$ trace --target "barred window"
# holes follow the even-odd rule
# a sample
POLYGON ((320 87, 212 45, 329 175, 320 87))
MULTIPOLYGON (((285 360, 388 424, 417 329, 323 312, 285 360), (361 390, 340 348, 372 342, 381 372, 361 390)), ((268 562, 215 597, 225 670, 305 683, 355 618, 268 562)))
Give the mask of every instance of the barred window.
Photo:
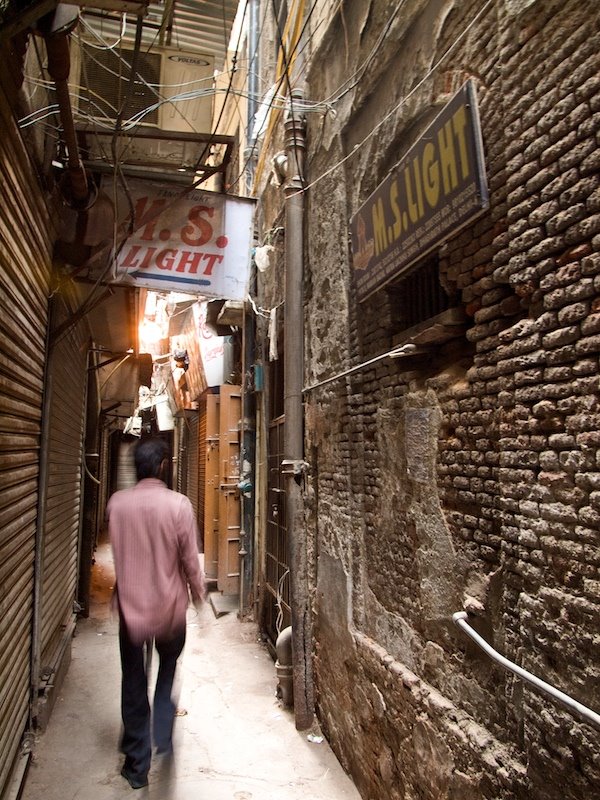
POLYGON ((446 311, 456 304, 456 298, 449 296, 441 284, 439 270, 439 259, 436 254, 419 264, 408 274, 397 280, 387 287, 390 304, 391 325, 394 333, 398 333, 420 325, 446 311))

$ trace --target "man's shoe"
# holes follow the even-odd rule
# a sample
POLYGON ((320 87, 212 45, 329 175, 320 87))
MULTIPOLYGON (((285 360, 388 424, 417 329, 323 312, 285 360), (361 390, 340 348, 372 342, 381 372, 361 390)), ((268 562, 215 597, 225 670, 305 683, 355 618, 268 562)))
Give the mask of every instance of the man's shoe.
POLYGON ((137 789, 142 788, 148 785, 148 781, 147 776, 142 776, 136 775, 128 771, 128 769, 124 765, 121 771, 121 775, 125 778, 133 789, 137 789))

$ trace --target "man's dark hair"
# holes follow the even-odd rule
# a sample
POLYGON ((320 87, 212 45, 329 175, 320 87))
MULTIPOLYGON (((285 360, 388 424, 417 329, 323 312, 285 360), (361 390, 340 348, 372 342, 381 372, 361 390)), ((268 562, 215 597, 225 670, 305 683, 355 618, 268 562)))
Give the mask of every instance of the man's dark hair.
POLYGON ((161 478, 161 466, 164 459, 168 458, 168 448, 166 443, 162 439, 152 438, 140 440, 136 445, 134 456, 137 479, 140 480, 147 478, 161 478))

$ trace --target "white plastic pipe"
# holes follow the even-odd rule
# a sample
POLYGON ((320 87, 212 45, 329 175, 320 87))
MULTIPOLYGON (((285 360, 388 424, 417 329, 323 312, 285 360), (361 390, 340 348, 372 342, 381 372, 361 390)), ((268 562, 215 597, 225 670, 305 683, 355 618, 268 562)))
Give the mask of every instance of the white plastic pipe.
POLYGON ((512 672, 554 699, 565 705, 568 709, 577 713, 600 728, 600 715, 511 661, 504 657, 488 644, 468 623, 468 616, 465 610, 452 614, 453 622, 462 630, 489 656, 507 670, 512 672))

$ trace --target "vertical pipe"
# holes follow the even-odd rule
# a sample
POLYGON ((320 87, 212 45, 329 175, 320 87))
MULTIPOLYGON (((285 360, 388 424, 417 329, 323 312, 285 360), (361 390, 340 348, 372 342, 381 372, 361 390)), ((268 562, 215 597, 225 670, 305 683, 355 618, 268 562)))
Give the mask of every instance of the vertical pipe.
MULTIPOLYGON (((264 389, 264 385, 261 380, 259 392, 258 387, 255 395, 256 411, 256 438, 255 471, 256 480, 255 495, 255 516, 254 520, 256 580, 258 586, 264 587, 266 583, 266 534, 268 523, 267 517, 268 497, 268 465, 267 444, 268 418, 266 393, 264 389)), ((255 599, 256 617, 260 624, 264 625, 265 611, 265 591, 259 591, 255 599)), ((258 319, 257 323, 261 329, 258 337, 263 340, 266 336, 264 319, 258 319)))
POLYGON ((56 93, 68 159, 68 172, 70 183, 71 200, 75 206, 85 204, 88 198, 89 192, 86 173, 80 158, 73 118, 70 99, 68 80, 70 69, 70 58, 67 33, 62 31, 45 37, 48 60, 48 71, 55 83, 56 93))
POLYGON ((308 577, 308 564, 303 502, 303 399, 302 394, 304 367, 303 283, 303 248, 304 196, 302 191, 305 142, 304 121, 294 107, 294 99, 301 99, 302 93, 293 89, 285 123, 288 176, 285 188, 285 327, 284 358, 284 469, 286 477, 287 532, 288 530, 293 651, 294 655, 293 679, 295 724, 298 730, 305 730, 311 726, 314 718, 314 698, 312 668, 312 645, 308 577))
POLYGON ((258 73, 259 66, 258 59, 259 29, 259 18, 260 0, 249 0, 248 59, 249 63, 248 74, 247 135, 245 159, 246 159, 246 184, 247 194, 251 195, 254 178, 256 156, 254 150, 256 138, 255 121, 258 105, 258 94, 259 90, 258 73))
POLYGON ((260 0, 249 0, 249 21, 248 44, 249 71, 248 78, 248 125, 253 125, 258 105, 258 94, 259 88, 258 76, 259 72, 258 55, 259 33, 259 16, 260 0))
POLYGON ((256 406, 254 388, 250 379, 255 352, 254 341, 255 341, 253 317, 244 310, 243 322, 242 357, 243 364, 242 375, 242 423, 240 447, 240 477, 243 486, 240 499, 242 515, 242 525, 240 535, 240 596, 239 609, 242 618, 252 610, 254 563, 254 519, 256 496, 256 479, 255 466, 256 406))

